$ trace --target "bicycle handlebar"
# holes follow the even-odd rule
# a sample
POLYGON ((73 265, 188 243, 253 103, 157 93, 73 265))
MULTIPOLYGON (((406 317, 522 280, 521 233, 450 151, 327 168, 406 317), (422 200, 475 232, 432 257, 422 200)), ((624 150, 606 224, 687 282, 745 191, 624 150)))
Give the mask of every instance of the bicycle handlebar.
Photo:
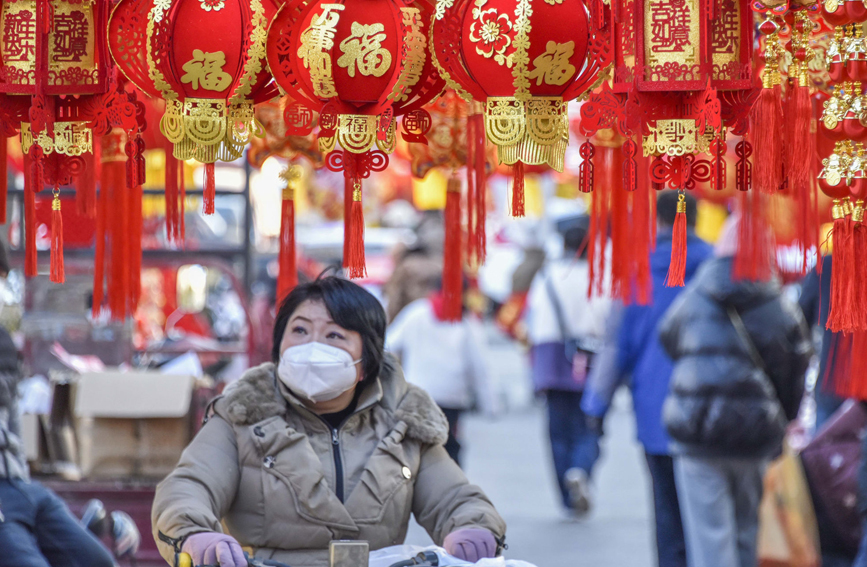
MULTIPOLYGON (((247 567, 291 567, 288 565, 277 561, 271 560, 258 559, 250 556, 245 552, 244 555, 247 560, 247 567)), ((178 554, 177 558, 176 567, 221 567, 218 565, 194 565, 192 558, 188 553, 183 552, 178 554)))

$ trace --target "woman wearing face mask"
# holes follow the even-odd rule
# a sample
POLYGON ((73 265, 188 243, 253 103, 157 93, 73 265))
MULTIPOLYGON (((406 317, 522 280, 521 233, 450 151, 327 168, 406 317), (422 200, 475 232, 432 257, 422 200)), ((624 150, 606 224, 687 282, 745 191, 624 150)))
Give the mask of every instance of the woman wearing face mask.
POLYGON ((281 305, 275 322, 272 362, 250 370, 210 406, 207 423, 185 451, 176 469, 157 488, 152 515, 154 534, 163 556, 171 563, 179 550, 191 554, 194 564, 246 567, 242 551, 298 567, 326 566, 329 541, 343 539, 368 540, 371 550, 403 543, 411 512, 435 541, 457 557, 473 561, 495 555, 506 531, 504 522, 479 487, 472 486, 442 446, 448 437, 448 422, 425 391, 406 383, 394 361, 383 354, 386 317, 378 301, 361 287, 339 278, 328 277, 296 287, 281 305))

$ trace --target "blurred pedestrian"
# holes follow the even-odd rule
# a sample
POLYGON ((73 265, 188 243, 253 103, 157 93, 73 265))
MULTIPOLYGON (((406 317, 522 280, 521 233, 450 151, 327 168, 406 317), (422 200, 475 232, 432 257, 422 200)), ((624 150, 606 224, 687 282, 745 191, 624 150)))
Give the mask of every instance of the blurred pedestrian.
POLYGON ((425 245, 418 244, 398 251, 394 271, 385 286, 384 291, 388 321, 392 321, 404 307, 421 298, 425 298, 436 290, 437 284, 442 272, 441 254, 437 257, 425 245))
POLYGON ((733 259, 737 246, 738 222, 731 218, 715 251, 717 257, 707 262, 665 316, 660 326, 660 341, 675 363, 669 393, 663 409, 664 422, 673 440, 676 479, 686 538, 689 567, 756 567, 757 561, 758 508, 762 495, 764 473, 769 460, 779 454, 788 423, 797 417, 812 349, 802 312, 782 296, 779 281, 734 281, 732 277, 733 259))
POLYGON ((588 298, 586 291, 589 285, 589 266, 584 251, 579 255, 587 237, 586 223, 571 228, 564 233, 564 253, 563 258, 549 261, 536 275, 530 289, 527 306, 527 329, 531 350, 532 375, 536 392, 544 395, 547 402, 550 441, 554 467, 563 504, 570 513, 579 517, 587 514, 591 508, 590 480, 594 466, 599 456, 599 435, 588 428, 581 407, 582 392, 594 357, 602 341, 611 304, 608 298, 588 298))
MULTIPOLYGON (((612 314, 608 339, 591 373, 582 406, 588 417, 600 423, 609 408, 615 391, 620 384, 630 379, 638 439, 644 448, 645 458, 651 477, 653 496, 658 567, 686 567, 686 550, 669 437, 662 423, 662 407, 668 392, 673 363, 663 349, 656 332, 658 323, 684 288, 664 286, 671 257, 672 234, 677 204, 677 192, 662 192, 657 201, 657 245, 650 257, 651 274, 653 279, 652 300, 649 305, 632 305, 621 308, 619 317, 612 314)), ((687 259, 685 282, 689 283, 703 262, 712 256, 712 247, 695 235, 694 228, 698 214, 696 200, 687 193, 687 259)))
POLYGON ((414 301, 401 311, 388 328, 386 335, 386 349, 400 359, 408 382, 416 385, 427 391, 445 414, 449 424, 449 433, 445 448, 449 455, 460 465, 460 419, 462 414, 477 407, 488 416, 498 412, 498 400, 492 387, 486 365, 486 341, 482 323, 464 307, 460 322, 445 322, 444 300, 441 289, 428 297, 414 301))
POLYGON ((58 496, 37 482, 30 479, 22 442, 17 404, 17 385, 21 377, 17 349, 8 333, 0 327, 0 551, 0 567, 112 567, 114 563, 111 555, 101 543, 81 525, 58 496))

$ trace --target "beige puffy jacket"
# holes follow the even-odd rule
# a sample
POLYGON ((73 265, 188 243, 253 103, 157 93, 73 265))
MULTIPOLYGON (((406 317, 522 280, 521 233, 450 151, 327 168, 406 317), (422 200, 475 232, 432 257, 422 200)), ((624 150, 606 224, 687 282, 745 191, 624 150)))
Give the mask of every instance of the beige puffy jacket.
POLYGON ((268 363, 250 370, 213 405, 213 415, 184 452, 176 469, 157 487, 152 516, 154 534, 163 557, 173 562, 174 550, 160 538, 160 534, 179 540, 191 534, 206 531, 223 531, 221 521, 242 546, 251 548, 257 557, 274 559, 296 567, 317 567, 327 565, 327 548, 332 539, 356 539, 369 541, 371 550, 403 543, 411 512, 439 545, 450 532, 462 527, 483 527, 502 539, 506 525, 482 491, 470 483, 442 446, 449 430, 444 415, 424 391, 406 383, 397 364, 387 358, 379 379, 366 387, 359 399, 358 408, 337 431, 311 412, 275 378, 275 365, 268 363), (336 495, 341 492, 346 495, 343 503, 336 495))

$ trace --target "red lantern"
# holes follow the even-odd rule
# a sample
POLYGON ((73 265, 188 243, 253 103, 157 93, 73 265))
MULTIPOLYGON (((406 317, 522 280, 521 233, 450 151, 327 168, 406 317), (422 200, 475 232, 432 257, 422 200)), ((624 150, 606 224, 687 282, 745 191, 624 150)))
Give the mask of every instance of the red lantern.
MULTIPOLYGON (((443 84, 428 56, 427 41, 431 7, 426 0, 417 0, 405 3, 394 0, 358 0, 354 2, 336 2, 292 0, 279 9, 268 32, 267 55, 271 70, 279 86, 302 106, 319 112, 319 142, 321 150, 328 153, 325 165, 334 171, 343 171, 345 179, 345 215, 344 264, 352 278, 365 275, 363 237, 364 225, 361 198, 361 180, 387 167, 389 155, 395 148, 395 116, 413 117, 411 129, 404 121, 403 137, 421 142, 430 126, 430 118, 421 107, 442 91, 443 84), (338 142, 342 150, 335 151, 338 142)), ((306 127, 301 119, 293 127, 306 127)), ((300 110, 294 116, 305 116, 300 110)))
POLYGON ((433 26, 433 52, 441 72, 451 87, 468 100, 472 98, 485 104, 485 130, 487 137, 497 148, 500 163, 514 165, 515 183, 513 189, 512 213, 517 216, 523 216, 523 166, 545 164, 561 172, 570 133, 567 117, 568 101, 582 96, 600 82, 613 58, 608 8, 597 0, 565 0, 541 2, 530 0, 439 0, 433 26))
POLYGON ((254 102, 270 99, 275 94, 266 67, 264 49, 268 21, 275 11, 274 0, 122 0, 109 22, 109 41, 114 59, 127 77, 146 92, 160 95, 166 102, 166 110, 160 122, 160 130, 173 145, 173 156, 180 160, 195 159, 205 164, 206 173, 204 203, 205 214, 214 212, 214 161, 234 161, 242 156, 244 147, 257 130, 253 109, 254 102))

